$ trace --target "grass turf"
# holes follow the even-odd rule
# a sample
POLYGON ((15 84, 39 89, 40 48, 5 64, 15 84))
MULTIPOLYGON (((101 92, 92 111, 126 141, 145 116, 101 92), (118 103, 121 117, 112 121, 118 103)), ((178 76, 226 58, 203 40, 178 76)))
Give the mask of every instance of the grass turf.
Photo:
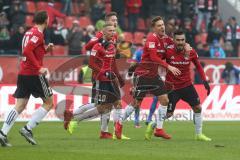
MULTIPOLYGON (((42 122, 34 131, 34 135, 39 145, 33 146, 27 143, 23 137, 17 131, 25 124, 21 123, 16 123, 8 137, 13 147, 7 148, 0 147, 0 160, 72 160, 101 160, 152 160, 156 159, 173 160, 240 160, 240 122, 205 122, 204 127, 204 133, 214 140, 211 142, 200 142, 194 140, 194 127, 192 122, 166 122, 165 127, 168 133, 172 135, 172 140, 164 140, 160 138, 154 138, 150 141, 144 140, 144 134, 146 127, 143 123, 143 127, 139 129, 134 128, 132 122, 125 123, 124 130, 125 135, 131 137, 131 140, 101 140, 98 138, 99 134, 99 122, 82 122, 78 127, 73 135, 70 135, 64 131, 62 123, 54 122, 42 122)), ((112 122, 109 127, 112 129, 112 122)))

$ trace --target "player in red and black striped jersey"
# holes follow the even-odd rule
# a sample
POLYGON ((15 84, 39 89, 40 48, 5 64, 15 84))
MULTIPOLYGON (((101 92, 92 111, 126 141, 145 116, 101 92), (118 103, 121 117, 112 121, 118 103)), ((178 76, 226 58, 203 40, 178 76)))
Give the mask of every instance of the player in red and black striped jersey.
MULTIPOLYGON (((98 71, 96 71, 92 65, 93 64, 99 66, 97 67, 101 67, 102 65, 98 58, 95 57, 90 55, 90 61, 94 62, 96 63, 90 63, 90 68, 92 68, 93 69, 92 74, 92 97, 91 102, 93 103, 95 102, 96 92, 95 94, 96 88, 96 82, 95 80, 98 73, 98 71)), ((112 134, 108 132, 108 125, 110 117, 110 113, 106 113, 106 114, 101 115, 101 129, 100 138, 105 139, 112 138, 112 134)), ((105 42, 103 39, 103 31, 100 31, 96 33, 95 37, 92 38, 85 46, 86 50, 90 51, 92 50, 94 45, 98 43, 100 43, 104 44, 105 42)), ((105 17, 105 22, 113 24, 115 28, 117 27, 118 23, 117 17, 117 13, 115 12, 109 12, 105 17)), ((89 104, 90 105, 85 105, 80 107, 73 112, 76 114, 80 113, 84 110, 94 107, 93 105, 89 104)), ((115 45, 116 45, 118 38, 118 34, 115 32, 113 36, 110 41, 112 43, 115 45)), ((119 74, 117 76, 120 83, 120 84, 125 83, 119 74)), ((117 106, 120 108, 121 108, 121 101, 120 101, 114 105, 117 106)), ((113 113, 118 112, 115 108, 113 113)), ((124 138, 128 138, 126 137, 123 135, 124 138)), ((115 65, 115 69, 117 69, 116 67, 115 65)), ((118 73, 118 72, 119 71, 115 72, 118 73)))
MULTIPOLYGON (((162 54, 165 52, 165 48, 173 44, 171 38, 165 35, 165 29, 164 22, 162 18, 158 16, 158 17, 153 18, 152 22, 152 26, 153 32, 148 35, 144 48, 142 57, 141 61, 137 66, 134 73, 134 87, 133 94, 134 100, 131 104, 127 106, 124 113, 123 120, 127 119, 131 114, 134 110, 140 106, 143 99, 147 94, 151 94, 157 96, 160 101, 160 105, 159 109, 164 110, 166 114, 168 102, 167 94, 172 89, 171 85, 163 81, 158 74, 158 67, 160 66, 165 68, 176 76, 180 75, 182 73, 178 69, 172 66, 167 64, 162 58, 162 54)), ((170 136, 165 133, 163 129, 161 131, 161 136, 169 140, 170 136)), ((148 125, 152 126, 152 123, 148 125)), ((145 137, 148 139, 150 137, 145 137)))
POLYGON ((174 90, 168 94, 169 101, 167 115, 168 117, 172 116, 177 102, 181 99, 189 104, 192 108, 194 112, 194 120, 196 136, 196 140, 207 141, 211 141, 211 139, 202 134, 202 118, 201 111, 202 111, 200 103, 200 99, 194 87, 191 79, 190 66, 192 61, 200 75, 206 90, 208 96, 210 92, 210 87, 207 82, 205 74, 201 65, 198 59, 198 56, 195 50, 193 48, 188 54, 184 49, 185 41, 186 39, 184 31, 178 30, 174 32, 174 45, 169 47, 163 57, 169 65, 172 65, 180 70, 182 74, 178 76, 174 76, 171 72, 167 72, 166 80, 172 83, 174 87, 174 90))
MULTIPOLYGON (((119 77, 119 73, 116 67, 116 63, 115 59, 116 53, 116 46, 112 43, 111 39, 113 38, 115 31, 115 27, 111 24, 105 24, 103 31, 104 34, 103 39, 104 42, 100 43, 96 43, 93 47, 91 51, 89 66, 97 73, 95 77, 96 85, 96 103, 86 104, 86 106, 96 106, 87 108, 84 112, 80 112, 76 113, 74 110, 73 115, 73 120, 81 121, 87 118, 98 116, 98 115, 110 112, 113 106, 119 111, 114 115, 115 128, 115 134, 118 139, 121 139, 121 133, 122 128, 121 121, 121 113, 119 108, 116 108, 116 103, 118 103, 120 99, 120 95, 119 86, 124 86, 124 81, 119 77), (95 59, 101 62, 101 66, 95 63, 95 59)), ((72 126, 71 122, 65 127, 72 133, 72 126)))
POLYGON ((18 116, 25 109, 31 94, 36 98, 39 97, 44 101, 42 107, 38 108, 33 115, 29 122, 20 130, 20 134, 25 137, 27 141, 33 145, 37 144, 33 138, 32 129, 35 128, 53 106, 52 90, 49 86, 47 79, 45 77, 48 73, 48 69, 43 67, 43 58, 47 51, 51 50, 54 44, 49 44, 47 48, 45 48, 44 43, 44 37, 43 32, 48 24, 48 16, 45 11, 41 11, 36 13, 34 17, 34 21, 36 25, 26 32, 22 41, 22 51, 23 55, 18 76, 17 84, 17 88, 14 94, 14 96, 17 100, 16 106, 11 110, 6 118, 2 128, 0 132, 0 142, 2 146, 11 146, 7 141, 7 135, 14 123, 18 116))

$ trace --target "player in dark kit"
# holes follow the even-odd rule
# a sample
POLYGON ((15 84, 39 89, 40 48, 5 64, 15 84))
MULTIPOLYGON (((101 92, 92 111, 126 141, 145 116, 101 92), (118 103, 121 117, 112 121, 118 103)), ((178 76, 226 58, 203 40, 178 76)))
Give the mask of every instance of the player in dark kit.
MULTIPOLYGON (((116 50, 115 46, 111 41, 114 35, 115 31, 115 27, 111 24, 105 24, 103 31, 103 37, 104 43, 98 43, 94 45, 91 51, 89 66, 97 73, 95 77, 96 83, 96 103, 86 104, 87 106, 91 105, 96 107, 91 107, 83 112, 77 113, 73 112, 73 120, 78 121, 78 122, 89 118, 94 117, 110 112, 113 106, 114 106, 117 111, 118 112, 114 112, 115 134, 118 139, 121 139, 122 130, 121 117, 121 109, 116 107, 115 103, 117 103, 120 99, 120 93, 119 86, 121 87, 125 83, 119 83, 118 75, 119 75, 116 65, 115 57, 116 55, 116 50), (101 66, 95 63, 95 59, 101 60, 101 66)), ((65 127, 71 132, 72 128, 71 124, 65 127)))
POLYGON ((27 141, 33 145, 37 144, 33 138, 32 129, 35 128, 53 106, 52 91, 45 76, 49 73, 47 68, 43 68, 43 58, 47 51, 52 50, 53 44, 49 44, 45 49, 44 43, 44 39, 43 30, 47 27, 48 23, 48 14, 44 11, 39 11, 34 16, 34 21, 36 25, 26 32, 23 38, 22 43, 22 51, 23 55, 17 82, 17 88, 13 96, 17 99, 16 106, 11 110, 6 118, 2 128, 0 131, 0 142, 2 146, 11 146, 7 140, 7 135, 14 123, 18 116, 25 109, 31 94, 36 98, 39 97, 44 101, 42 107, 38 108, 32 116, 29 122, 19 131, 22 136, 26 138, 27 141))
POLYGON ((172 117, 177 102, 181 99, 189 104, 192 108, 194 112, 194 120, 196 136, 195 139, 202 141, 211 141, 211 139, 206 136, 202 133, 202 117, 201 113, 202 109, 200 104, 200 100, 198 94, 195 89, 191 80, 190 67, 191 62, 193 63, 200 74, 201 78, 203 81, 204 86, 207 91, 208 96, 210 92, 210 87, 207 81, 206 82, 206 77, 202 67, 198 60, 198 56, 195 50, 193 48, 189 54, 184 51, 185 40, 186 40, 184 31, 178 30, 174 34, 174 46, 169 47, 165 53, 163 58, 165 58, 167 63, 177 68, 181 71, 181 75, 176 77, 172 73, 168 72, 166 76, 166 81, 171 82, 174 86, 174 90, 168 94, 169 102, 167 114, 167 117, 172 117))

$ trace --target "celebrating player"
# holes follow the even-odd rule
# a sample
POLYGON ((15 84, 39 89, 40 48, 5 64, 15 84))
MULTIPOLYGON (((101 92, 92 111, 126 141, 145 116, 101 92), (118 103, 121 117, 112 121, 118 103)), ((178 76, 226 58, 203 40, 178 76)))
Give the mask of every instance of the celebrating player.
MULTIPOLYGON (((118 108, 118 103, 120 99, 120 95, 119 84, 121 88, 125 84, 119 81, 119 75, 118 71, 116 67, 116 60, 115 62, 116 50, 115 46, 111 41, 115 33, 115 27, 111 23, 107 23, 104 27, 103 32, 103 39, 102 43, 95 44, 91 52, 89 66, 97 73, 95 77, 96 83, 96 98, 97 102, 95 103, 87 104, 81 107, 88 108, 81 112, 77 111, 73 111, 73 120, 80 121, 89 118, 93 117, 110 112, 113 105, 117 111, 114 114, 115 130, 115 134, 118 139, 121 139, 122 132, 121 115, 121 108, 118 108), (95 62, 96 59, 101 62, 101 66, 95 62), (94 107, 88 107, 90 106, 96 106, 94 107)), ((65 129, 71 130, 72 125, 69 125, 66 120, 65 125, 65 129)))
POLYGON ((177 102, 181 99, 189 104, 192 108, 194 112, 194 120, 196 136, 196 140, 205 141, 211 141, 211 139, 206 136, 202 133, 202 117, 201 112, 202 110, 199 97, 192 83, 190 73, 190 67, 191 61, 196 67, 196 68, 200 74, 202 80, 205 87, 207 91, 208 96, 210 92, 210 87, 207 81, 206 82, 206 77, 202 67, 198 60, 198 56, 195 50, 192 49, 190 53, 186 53, 184 49, 186 37, 184 32, 180 30, 174 31, 174 46, 169 47, 164 55, 167 63, 177 68, 181 71, 182 75, 175 77, 171 72, 167 72, 166 81, 171 82, 174 86, 174 91, 168 94, 169 101, 167 113, 167 117, 172 117, 177 102))
MULTIPOLYGON (((171 86, 163 82, 161 78, 158 74, 158 67, 161 66, 165 68, 170 71, 173 75, 177 76, 182 73, 176 68, 170 65, 163 61, 161 55, 164 50, 164 46, 173 42, 169 37, 165 36, 165 28, 164 23, 162 18, 158 16, 152 19, 152 24, 153 33, 150 33, 147 37, 146 43, 145 44, 141 61, 137 66, 134 73, 134 85, 133 96, 135 100, 129 105, 126 108, 124 113, 123 120, 125 120, 131 115, 134 110, 140 106, 143 99, 147 94, 152 94, 159 97, 158 98, 160 101, 159 111, 161 112, 161 115, 166 115, 168 102, 168 98, 166 94, 171 90, 171 86)), ((162 129, 158 132, 159 136, 169 139, 171 137, 162 129)), ((151 135, 151 133, 145 135, 145 138, 147 139, 151 138, 147 135, 151 135)), ((150 127, 153 123, 148 123, 150 127)))
POLYGON ((42 107, 38 108, 35 112, 30 120, 19 132, 27 141, 33 145, 37 144, 33 137, 32 129, 35 128, 53 106, 52 90, 49 86, 47 79, 45 77, 48 73, 48 69, 43 67, 43 58, 47 51, 51 50, 54 44, 49 44, 46 49, 44 46, 44 39, 43 30, 47 27, 48 23, 48 14, 44 11, 39 11, 34 16, 34 21, 36 25, 26 32, 23 38, 22 43, 22 51, 23 55, 17 82, 17 88, 14 94, 14 96, 17 100, 16 106, 12 109, 6 117, 5 121, 1 130, 0 131, 0 142, 2 146, 11 146, 7 139, 7 135, 17 118, 20 113, 25 109, 31 94, 36 98, 39 97, 44 101, 42 107))

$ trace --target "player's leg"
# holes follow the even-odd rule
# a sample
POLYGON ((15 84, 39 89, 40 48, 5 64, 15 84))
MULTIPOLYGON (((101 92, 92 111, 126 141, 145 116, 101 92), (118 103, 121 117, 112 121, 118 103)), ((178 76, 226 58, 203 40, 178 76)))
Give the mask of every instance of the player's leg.
MULTIPOLYGON (((118 132, 122 132, 118 126, 122 125, 123 120, 122 116, 123 118, 122 108, 121 101, 119 100, 114 103, 113 114, 113 119, 115 130, 114 129, 114 134, 112 136, 113 139, 117 139, 117 137, 115 133, 116 131, 117 126, 118 128, 118 132)), ((130 138, 126 136, 123 133, 121 136, 121 139, 127 140, 131 139, 130 138)), ((121 133, 116 133, 119 134, 121 133)))
POLYGON ((188 103, 192 108, 194 112, 194 117, 195 131, 196 137, 195 135, 196 140, 205 141, 211 141, 211 139, 206 136, 202 133, 202 109, 200 104, 200 100, 198 94, 193 85, 187 87, 183 89, 182 90, 182 99, 188 103))
POLYGON ((154 135, 157 137, 161 137, 167 139, 171 139, 171 136, 166 133, 163 128, 163 124, 166 117, 167 109, 167 108, 169 101, 167 94, 163 95, 162 95, 158 97, 158 98, 160 102, 160 106, 158 107, 156 122, 157 124, 156 129, 154 135))
POLYGON ((112 134, 110 133, 108 129, 108 125, 110 120, 110 114, 111 112, 103 114, 102 114, 100 118, 100 123, 101 127, 100 138, 103 139, 110 139, 112 138, 112 134))
POLYGON ((33 114, 31 118, 25 126, 19 131, 21 135, 25 137, 27 141, 33 145, 35 145, 37 144, 33 137, 33 135, 32 131, 42 120, 52 108, 53 106, 53 96, 51 95, 50 97, 42 98, 43 101, 43 105, 36 110, 33 114))
POLYGON ((135 128, 141 128, 139 120, 140 121, 139 119, 140 117, 139 118, 140 114, 140 107, 139 107, 135 109, 134 116, 134 124, 135 128))
POLYGON ((25 108, 28 102, 30 96, 30 92, 28 88, 28 85, 29 77, 27 76, 18 75, 17 84, 17 88, 13 96, 17 99, 17 101, 15 107, 10 111, 6 117, 5 121, 2 128, 0 132, 0 142, 2 145, 3 146, 9 146, 11 145, 7 143, 7 136, 8 132, 9 132, 18 116, 25 108))
POLYGON ((124 121, 138 108, 140 108, 141 103, 143 99, 148 91, 145 87, 149 81, 145 80, 145 78, 140 76, 134 76, 133 83, 134 87, 133 88, 133 100, 134 98, 133 102, 126 106, 126 107, 123 114, 123 121, 124 121))
POLYGON ((77 121, 73 119, 76 119, 76 117, 84 112, 93 108, 97 106, 95 106, 96 98, 96 82, 93 78, 92 80, 92 90, 91 99, 91 103, 86 104, 82 105, 81 106, 74 109, 73 111, 65 110, 64 115, 64 129, 68 131, 71 135, 77 126, 77 121))
MULTIPOLYGON (((167 95, 172 89, 172 85, 167 84, 169 83, 164 83, 161 78, 162 77, 156 76, 150 80, 151 82, 151 90, 149 90, 149 93, 154 95, 157 96, 159 101, 160 101, 160 105, 158 109, 156 126, 157 126, 156 130, 154 135, 158 137, 162 137, 166 139, 170 139, 171 137, 167 134, 166 134, 162 128, 163 126, 163 122, 166 116, 168 102, 169 102, 167 95)), ((151 139, 152 134, 153 130, 153 126, 154 127, 153 123, 150 123, 147 128, 146 132, 145 133, 145 137, 147 140, 151 139)))
POLYGON ((158 97, 154 96, 153 99, 152 103, 150 107, 149 114, 147 118, 146 123, 147 124, 152 121, 152 117, 156 109, 158 100, 158 97))
POLYGON ((27 104, 29 99, 27 98, 17 98, 17 101, 15 107, 10 111, 6 117, 5 121, 4 121, 2 129, 0 131, 0 142, 2 146, 12 146, 8 143, 7 136, 7 135, 12 127, 18 116, 25 108, 27 104))
POLYGON ((41 98, 43 101, 43 105, 36 110, 33 114, 31 118, 27 124, 19 131, 22 136, 25 137, 26 140, 33 145, 37 144, 33 137, 32 129, 36 127, 40 122, 47 114, 49 110, 53 107, 53 95, 52 90, 49 86, 47 79, 42 75, 38 75, 40 76, 29 76, 28 79, 28 88, 31 94, 36 98, 41 97, 41 98))

